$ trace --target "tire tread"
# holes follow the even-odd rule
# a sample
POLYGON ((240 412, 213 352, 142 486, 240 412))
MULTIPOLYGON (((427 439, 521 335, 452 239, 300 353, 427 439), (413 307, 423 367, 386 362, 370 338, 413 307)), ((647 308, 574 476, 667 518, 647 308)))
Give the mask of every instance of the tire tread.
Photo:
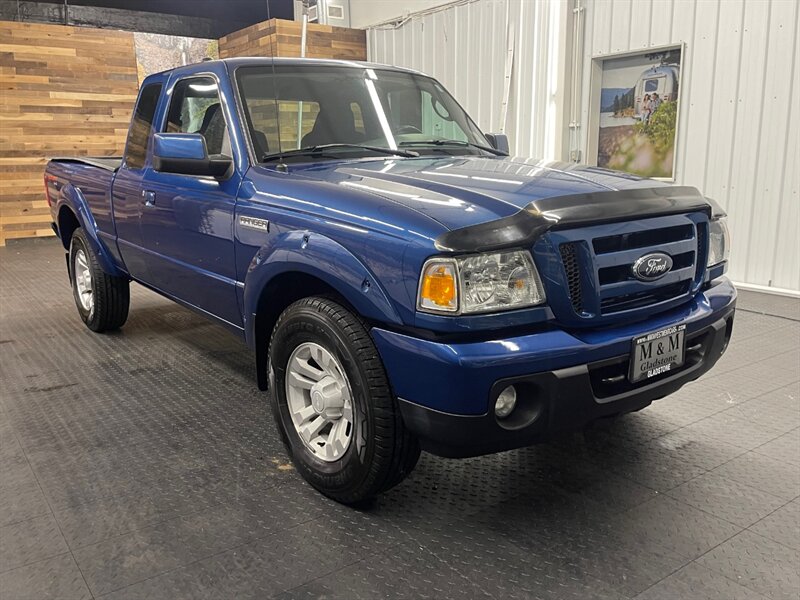
POLYGON ((392 391, 382 362, 364 321, 331 298, 315 296, 299 300, 286 309, 279 318, 273 330, 272 338, 286 319, 296 310, 311 309, 323 315, 345 334, 358 358, 368 383, 367 393, 374 412, 374 459, 371 463, 369 473, 357 490, 347 495, 327 494, 344 503, 358 503, 390 489, 400 483, 413 469, 420 455, 420 449, 417 439, 405 428, 396 399, 392 391))
MULTIPOLYGON (((130 304, 130 294, 129 279, 122 277, 118 277, 107 274, 100 265, 90 245, 82 228, 77 228, 73 234, 73 245, 77 237, 87 255, 92 273, 92 282, 94 294, 94 317, 90 320, 85 320, 87 326, 93 331, 97 333, 119 329, 127 320, 130 304)), ((70 255, 70 266, 72 263, 72 249, 70 255)))

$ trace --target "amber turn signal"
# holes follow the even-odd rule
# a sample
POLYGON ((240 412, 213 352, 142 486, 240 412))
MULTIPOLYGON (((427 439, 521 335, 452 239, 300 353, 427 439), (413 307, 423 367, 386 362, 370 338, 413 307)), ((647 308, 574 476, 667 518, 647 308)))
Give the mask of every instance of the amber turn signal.
POLYGON ((419 307, 423 309, 433 309, 439 311, 457 311, 458 307, 456 273, 455 264, 451 261, 438 260, 429 262, 424 267, 420 284, 419 299, 419 307))

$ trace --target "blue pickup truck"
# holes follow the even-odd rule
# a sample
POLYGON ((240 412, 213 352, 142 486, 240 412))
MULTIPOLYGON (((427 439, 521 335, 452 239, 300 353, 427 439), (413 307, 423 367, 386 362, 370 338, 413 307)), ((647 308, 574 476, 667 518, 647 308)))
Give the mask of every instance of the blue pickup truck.
POLYGON ((201 63, 150 76, 142 84, 122 158, 53 158, 46 167, 45 184, 55 232, 63 245, 78 313, 90 330, 101 332, 122 327, 129 311, 129 281, 136 282, 207 316, 242 338, 254 352, 259 389, 267 390, 279 432, 299 472, 321 492, 344 503, 358 503, 398 484, 415 466, 421 449, 447 457, 475 456, 533 444, 599 419, 641 409, 708 371, 725 351, 732 332, 736 291, 725 276, 730 245, 723 211, 692 187, 677 187, 599 168, 510 157, 505 135, 483 133, 439 82, 418 72, 374 64, 340 61, 244 58, 201 63))

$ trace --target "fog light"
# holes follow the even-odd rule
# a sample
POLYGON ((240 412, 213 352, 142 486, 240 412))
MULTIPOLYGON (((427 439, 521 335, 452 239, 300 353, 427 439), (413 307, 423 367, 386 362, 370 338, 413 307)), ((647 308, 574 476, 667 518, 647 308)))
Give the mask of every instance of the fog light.
POLYGON ((515 408, 517 399, 517 395, 515 387, 512 385, 505 388, 499 395, 496 401, 495 408, 495 413, 498 418, 505 418, 509 416, 515 408))

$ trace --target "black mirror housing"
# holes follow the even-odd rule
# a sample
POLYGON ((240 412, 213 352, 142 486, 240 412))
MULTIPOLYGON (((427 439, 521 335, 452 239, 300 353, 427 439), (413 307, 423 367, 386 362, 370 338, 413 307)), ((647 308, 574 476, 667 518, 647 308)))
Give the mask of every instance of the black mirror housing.
POLYGON ((209 176, 217 178, 225 178, 231 170, 233 162, 231 158, 224 155, 216 155, 203 160, 182 158, 166 157, 159 157, 154 155, 153 160, 154 169, 159 172, 168 173, 201 176, 209 176))
POLYGON ((225 155, 208 156, 205 139, 201 134, 193 133, 156 133, 154 137, 153 154, 153 167, 157 172, 224 178, 229 174, 233 166, 232 158, 225 155))
POLYGON ((491 146, 497 150, 506 154, 510 154, 510 150, 509 141, 507 135, 502 133, 486 133, 485 135, 486 139, 490 142, 491 146))

